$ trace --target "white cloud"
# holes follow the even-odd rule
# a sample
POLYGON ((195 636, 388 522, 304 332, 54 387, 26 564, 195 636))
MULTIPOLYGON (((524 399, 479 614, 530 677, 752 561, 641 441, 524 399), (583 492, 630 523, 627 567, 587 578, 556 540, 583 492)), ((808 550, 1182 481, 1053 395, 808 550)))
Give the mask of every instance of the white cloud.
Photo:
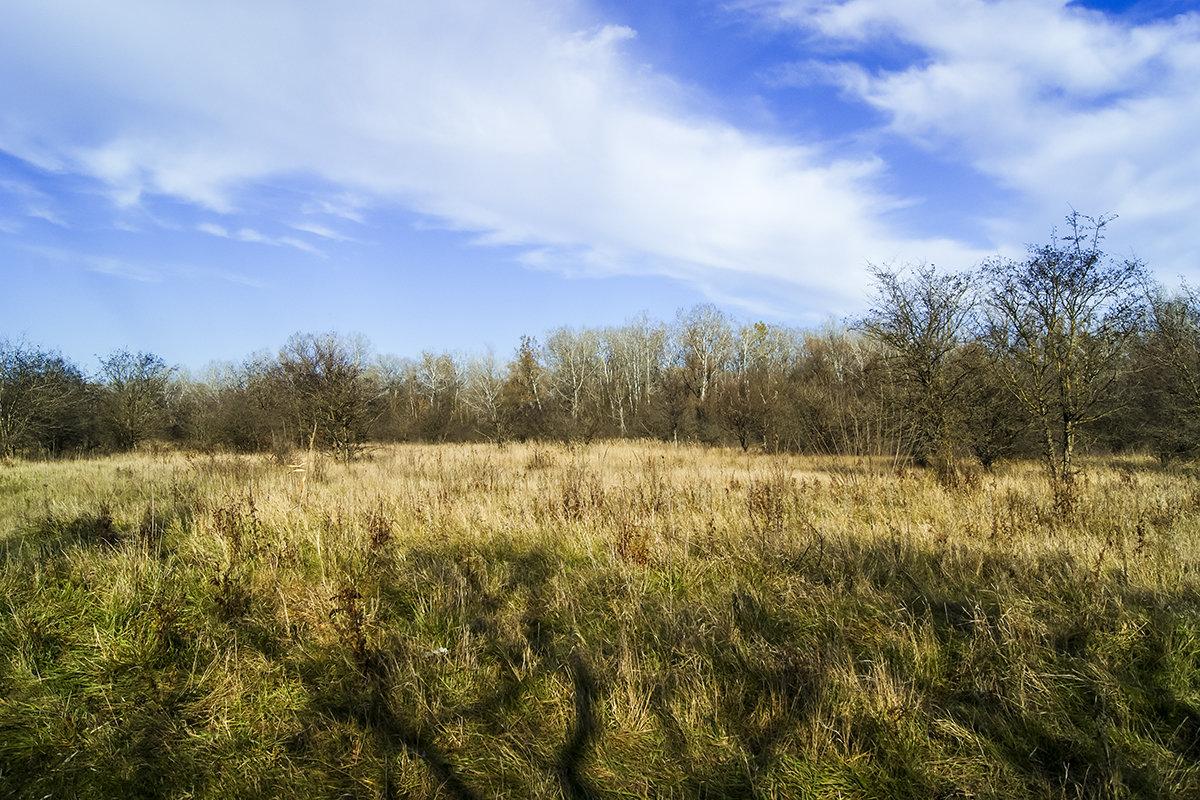
POLYGON ((232 272, 189 266, 182 266, 177 268, 179 274, 188 277, 209 280, 218 280, 249 288, 260 289, 270 288, 270 284, 261 279, 232 272))
POLYGON ((288 226, 295 230, 313 235, 325 239, 338 242, 353 241, 351 237, 346 236, 327 226, 318 223, 306 221, 291 222, 288 226))
POLYGON ((306 202, 301 209, 304 214, 333 216, 346 220, 361 224, 365 222, 363 211, 368 204, 368 200, 363 196, 345 192, 329 197, 323 197, 306 202))
POLYGON ((117 258, 84 256, 77 259, 92 271, 109 276, 146 283, 156 283, 161 279, 157 271, 138 264, 131 263, 117 258))
POLYGON ((1186 243, 1165 233, 1190 229, 1200 206, 1200 147, 1195 133, 1200 126, 1200 14, 1136 24, 1058 0, 916 0, 904 4, 880 0, 778 0, 747 4, 778 23, 799 26, 824 41, 837 41, 850 50, 823 68, 845 91, 888 115, 890 131, 939 153, 951 153, 1022 197, 1022 219, 995 220, 992 227, 1000 240, 1029 237, 1031 219, 1040 227, 1061 218, 1072 204, 1084 212, 1122 214, 1113 236, 1139 242, 1140 254, 1165 270, 1194 269, 1199 242, 1186 243), (907 67, 883 70, 874 65, 870 49, 890 39, 914 48, 918 53, 907 67))
POLYGON ((320 251, 312 245, 295 237, 287 236, 274 237, 266 235, 254 229, 248 228, 242 228, 229 236, 238 241, 280 247, 290 247, 316 255, 321 255, 320 251))
POLYGON ((5 197, 11 201, 14 206, 11 210, 24 216, 45 221, 60 227, 68 227, 67 223, 54 207, 52 200, 48 195, 25 182, 13 180, 0 180, 0 197, 5 197))
POLYGON ((234 233, 232 237, 244 242, 266 244, 273 244, 274 240, 252 229, 247 228, 243 228, 234 233))
POLYGON ((80 253, 69 249, 39 245, 30 245, 25 248, 40 257, 54 262, 77 265, 89 271, 109 276, 145 283, 158 283, 161 279, 160 270, 119 258, 80 253))
POLYGON ((230 238, 230 233, 225 227, 214 223, 200 223, 195 227, 198 231, 212 235, 221 238, 230 238))
POLYGON ((270 284, 261 279, 233 272, 188 264, 168 263, 157 263, 153 267, 138 261, 105 255, 97 255, 60 247, 41 245, 26 245, 24 249, 43 259, 56 263, 72 265, 102 275, 145 283, 159 283, 176 276, 180 276, 211 281, 218 280, 252 288, 269 288, 270 284))
MULTIPOLYGON (((622 48, 634 31, 609 24, 578 2, 451 0, 437 4, 266 0, 171 4, 142 0, 97 4, 74 0, 47 0, 8 9, 0 37, 0 74, 22 74, 25 80, 0 82, 0 149, 101 179, 118 203, 133 204, 147 194, 172 196, 224 214, 236 212, 247 188, 275 176, 307 177, 326 190, 297 210, 362 222, 369 207, 397 202, 490 243, 525 247, 556 268, 669 274, 732 293, 761 278, 845 298, 858 293, 866 260, 935 257, 960 263, 977 255, 950 241, 909 240, 880 221, 898 202, 874 188, 882 166, 876 159, 836 160, 816 147, 764 140, 703 114, 669 80, 631 62, 622 48)), ((271 237, 234 226, 233 239, 313 249, 296 237, 271 237)))
POLYGON ((316 255, 322 255, 321 251, 306 241, 290 236, 275 237, 266 235, 255 229, 247 227, 243 227, 235 231, 231 231, 223 226, 214 223, 204 222, 196 225, 196 230, 214 236, 248 243, 292 247, 316 255))

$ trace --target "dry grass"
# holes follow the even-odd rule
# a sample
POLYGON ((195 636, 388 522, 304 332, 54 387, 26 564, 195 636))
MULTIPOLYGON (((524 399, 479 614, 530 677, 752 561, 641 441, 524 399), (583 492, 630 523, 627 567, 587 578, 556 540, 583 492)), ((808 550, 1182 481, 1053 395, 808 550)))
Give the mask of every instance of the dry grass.
POLYGON ((931 474, 849 459, 756 456, 728 450, 621 442, 583 447, 454 445, 381 447, 360 463, 310 463, 307 482, 271 458, 152 452, 94 461, 15 464, 0 471, 0 585, 7 612, 0 624, 0 785, 13 796, 512 797, 1200 797, 1200 479, 1135 460, 1090 463, 1068 508, 1030 465, 1017 464, 940 482, 931 474))

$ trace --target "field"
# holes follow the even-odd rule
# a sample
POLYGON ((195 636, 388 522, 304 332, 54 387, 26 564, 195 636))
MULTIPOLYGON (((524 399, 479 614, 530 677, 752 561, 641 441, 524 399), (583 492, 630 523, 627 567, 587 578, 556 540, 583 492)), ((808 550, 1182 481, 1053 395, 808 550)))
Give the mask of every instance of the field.
POLYGON ((1088 462, 1072 498, 1053 493, 1037 465, 1018 463, 944 478, 875 461, 774 456, 651 443, 582 445, 408 445, 383 447, 350 464, 317 460, 298 473, 268 457, 149 451, 91 460, 0 465, 0 797, 89 797, 1040 798, 1200 797, 1200 478, 1135 459, 1088 462))

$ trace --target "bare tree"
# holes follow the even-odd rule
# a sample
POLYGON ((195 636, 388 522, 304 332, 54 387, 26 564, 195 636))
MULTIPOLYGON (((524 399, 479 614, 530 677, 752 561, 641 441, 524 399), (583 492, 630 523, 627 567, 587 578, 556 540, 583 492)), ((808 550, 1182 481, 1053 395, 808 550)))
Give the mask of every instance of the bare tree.
POLYGON ((422 395, 430 406, 445 406, 451 409, 456 402, 462 381, 461 370, 455 358, 448 353, 435 354, 429 351, 423 351, 420 360, 416 365, 415 377, 422 395))
POLYGON ((784 430, 788 407, 793 405, 787 395, 787 383, 801 345, 793 330, 758 322, 741 328, 735 339, 734 355, 726 378, 719 383, 718 404, 722 425, 736 438, 744 450, 754 440, 778 449, 787 435, 784 430))
POLYGON ((908 394, 908 406, 913 413, 912 446, 914 461, 924 466, 936 462, 943 464, 952 462, 955 445, 955 428, 960 419, 958 407, 969 375, 955 356, 967 339, 976 301, 973 283, 970 276, 938 273, 933 265, 923 264, 906 270, 872 266, 876 293, 872 307, 860 324, 863 329, 885 346, 898 376, 908 394))
POLYGON ((505 437, 505 431, 503 409, 503 397, 505 378, 502 370, 495 358, 494 353, 489 349, 486 353, 470 360, 467 364, 465 372, 464 401, 482 425, 487 436, 494 442, 501 442, 505 437))
POLYGON ((1169 370, 1176 379, 1174 391, 1200 413, 1200 297, 1195 289, 1185 285, 1177 294, 1169 295, 1160 290, 1153 290, 1148 293, 1149 329, 1152 340, 1151 356, 1161 366, 1169 370))
POLYGON ((799 385, 792 391, 801 410, 804 446, 818 452, 851 454, 859 456, 897 456, 897 445, 903 426, 903 409, 896 397, 894 375, 879 341, 860 331, 831 324, 806 337, 799 385))
POLYGON ((1148 436, 1162 462, 1166 462, 1174 457, 1195 452, 1200 445, 1200 296, 1194 288, 1184 285, 1178 293, 1170 294, 1155 286, 1147 292, 1148 324, 1135 354, 1138 360, 1139 424, 1148 436))
POLYGON ((373 385, 372 394, 371 435, 386 441, 401 441, 407 439, 419 415, 420 397, 416 387, 416 364, 413 360, 390 354, 383 354, 376 357, 369 371, 370 380, 373 385))
POLYGON ((187 383, 186 391, 193 405, 191 436, 202 447, 224 447, 243 452, 266 450, 272 442, 273 428, 279 409, 267 400, 278 392, 263 392, 271 382, 265 371, 276 367, 273 357, 265 353, 247 359, 241 364, 230 362, 210 362, 201 373, 201 380, 187 383))
POLYGON ((1067 233, 1047 244, 1031 247, 1025 261, 997 259, 983 265, 990 287, 987 297, 987 334, 1007 386, 1015 399, 1041 427, 1045 460, 1053 480, 1069 485, 1075 474, 1074 455, 1081 426, 1112 413, 1115 408, 1111 396, 1127 346, 1139 327, 1144 298, 1141 289, 1147 283, 1146 269, 1138 260, 1112 260, 1101 249, 1104 230, 1113 217, 1091 218, 1075 212, 1067 217, 1067 233))
POLYGON ((160 433, 166 420, 169 384, 175 369, 169 366, 158 356, 152 353, 116 350, 100 361, 101 373, 105 381, 108 418, 117 447, 132 448, 139 443, 160 433))
POLYGON ((734 354, 734 334, 731 322, 725 313, 712 304, 701 304, 686 312, 680 311, 677 317, 675 336, 677 340, 679 364, 682 368, 688 385, 700 403, 704 403, 718 375, 727 368, 734 354))
POLYGON ((464 378, 462 368, 456 359, 449 353, 435 354, 426 350, 416 364, 414 376, 421 399, 420 418, 420 429, 423 436, 431 440, 443 440, 450 433, 451 423, 459 409, 460 399, 464 378))
POLYGON ((538 437, 546 433, 546 410, 543 401, 545 394, 545 370, 541 360, 541 352, 536 340, 528 336, 522 336, 520 345, 508 367, 506 379, 502 393, 505 427, 521 440, 538 437))
POLYGON ((71 423, 71 413, 83 399, 84 382, 79 370, 60 356, 34 347, 2 340, 0 344, 0 456, 10 457, 23 450, 58 449, 54 446, 71 423))
POLYGON ((666 356, 668 336, 666 327, 643 314, 620 327, 606 330, 601 334, 601 348, 602 352, 600 378, 611 416, 621 434, 627 433, 630 424, 642 414, 653 396, 660 388, 666 356))
POLYGON ((291 395, 300 433, 311 431, 320 443, 345 461, 351 458, 364 447, 369 417, 369 387, 367 379, 369 344, 361 336, 346 337, 334 333, 316 334, 296 334, 292 335, 280 352, 278 360, 279 372, 291 395))
POLYGON ((560 327, 547 334, 544 350, 550 386, 552 390, 564 403, 572 420, 579 421, 585 397, 594 396, 594 383, 600 370, 599 339, 595 331, 586 328, 578 331, 565 327, 560 327))

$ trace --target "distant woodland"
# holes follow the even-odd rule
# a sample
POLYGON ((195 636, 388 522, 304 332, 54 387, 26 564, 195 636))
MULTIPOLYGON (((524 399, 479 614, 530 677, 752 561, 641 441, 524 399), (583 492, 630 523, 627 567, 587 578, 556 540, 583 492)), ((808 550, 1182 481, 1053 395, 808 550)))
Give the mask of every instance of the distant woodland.
POLYGON ((296 333, 275 353, 254 354, 239 364, 213 365, 203 377, 186 375, 151 352, 112 352, 91 375, 53 350, 22 341, 0 341, 0 456, 37 458, 128 449, 153 441, 193 448, 275 452, 282 458, 313 448, 350 460, 379 442, 631 438, 730 444, 757 450, 885 456, 945 470, 1014 456, 1042 458, 1055 476, 1070 481, 1079 452, 1149 451, 1164 461, 1194 456, 1200 446, 1200 295, 1187 285, 1171 289, 1155 284, 1141 262, 1113 258, 1102 250, 1107 219, 1072 214, 1046 244, 1031 246, 1022 259, 991 259, 964 273, 947 273, 931 265, 873 267, 872 307, 863 317, 815 330, 737 321, 712 305, 696 306, 665 322, 644 316, 610 329, 563 327, 523 340, 510 356, 425 352, 415 359, 375 354, 363 337, 326 333, 296 333))

